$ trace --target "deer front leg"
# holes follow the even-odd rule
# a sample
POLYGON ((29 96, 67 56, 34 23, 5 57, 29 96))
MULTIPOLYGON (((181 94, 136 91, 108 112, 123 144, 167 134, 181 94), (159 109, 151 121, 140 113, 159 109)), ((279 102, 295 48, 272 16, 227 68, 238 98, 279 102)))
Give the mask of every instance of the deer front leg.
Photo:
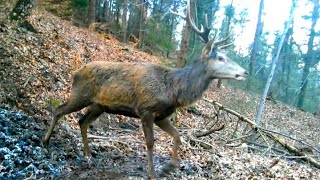
POLYGON ((170 118, 169 117, 159 121, 157 121, 154 123, 173 138, 174 142, 172 150, 172 159, 163 169, 163 173, 167 174, 174 170, 177 166, 178 168, 178 150, 179 146, 181 143, 180 136, 178 132, 173 126, 170 122, 170 118))
POLYGON ((148 167, 148 179, 155 179, 154 167, 153 162, 153 152, 154 138, 153 129, 154 115, 151 114, 153 113, 144 113, 141 119, 142 119, 143 130, 144 132, 147 149, 148 167))

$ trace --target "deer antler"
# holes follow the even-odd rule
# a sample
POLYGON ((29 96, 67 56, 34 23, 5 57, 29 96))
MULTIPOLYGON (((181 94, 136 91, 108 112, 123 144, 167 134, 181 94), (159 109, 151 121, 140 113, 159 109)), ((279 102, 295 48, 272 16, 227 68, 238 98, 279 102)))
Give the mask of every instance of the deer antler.
MULTIPOLYGON (((186 20, 189 25, 195 32, 196 33, 200 36, 201 41, 204 41, 202 42, 207 43, 209 40, 209 34, 212 29, 212 27, 208 25, 208 21, 207 14, 205 14, 205 23, 204 27, 202 26, 201 25, 201 30, 199 30, 192 19, 191 14, 190 0, 188 0, 187 3, 187 12, 186 17, 178 13, 174 12, 171 10, 169 11, 173 14, 179 16, 184 19, 186 20)), ((216 32, 214 36, 215 38, 216 36, 216 32)))
MULTIPOLYGON (((192 19, 191 15, 191 11, 190 0, 187 0, 187 12, 186 17, 178 13, 174 12, 171 10, 170 10, 172 14, 179 16, 187 21, 188 25, 194 30, 194 32, 198 34, 202 42, 206 43, 209 42, 209 34, 212 29, 212 28, 211 24, 209 27, 208 22, 208 18, 206 13, 205 16, 205 23, 203 27, 201 24, 201 30, 199 30, 192 19)), ((232 43, 220 46, 222 44, 228 40, 231 36, 230 32, 229 35, 223 39, 219 41, 215 42, 213 41, 216 37, 217 33, 216 29, 214 35, 212 42, 215 44, 214 45, 214 46, 219 48, 220 49, 224 49, 234 44, 232 43)))
POLYGON ((191 15, 191 11, 190 0, 188 0, 187 3, 187 15, 186 19, 190 26, 195 32, 196 33, 198 34, 203 42, 206 43, 209 41, 209 34, 212 28, 212 27, 208 25, 208 21, 207 14, 205 16, 205 23, 204 27, 200 29, 202 30, 199 30, 192 19, 191 15))

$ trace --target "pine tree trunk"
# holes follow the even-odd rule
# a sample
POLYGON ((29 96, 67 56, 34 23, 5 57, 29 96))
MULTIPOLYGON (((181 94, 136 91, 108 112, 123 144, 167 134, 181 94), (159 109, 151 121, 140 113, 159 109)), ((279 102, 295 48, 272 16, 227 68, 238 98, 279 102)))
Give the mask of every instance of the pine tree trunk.
POLYGON ((252 79, 255 73, 256 67, 257 53, 260 43, 260 37, 262 33, 263 27, 262 17, 262 13, 264 8, 264 0, 261 0, 260 2, 259 9, 258 20, 257 24, 256 29, 254 40, 252 48, 250 55, 249 73, 249 77, 247 81, 247 85, 246 89, 249 90, 251 89, 252 83, 252 79))

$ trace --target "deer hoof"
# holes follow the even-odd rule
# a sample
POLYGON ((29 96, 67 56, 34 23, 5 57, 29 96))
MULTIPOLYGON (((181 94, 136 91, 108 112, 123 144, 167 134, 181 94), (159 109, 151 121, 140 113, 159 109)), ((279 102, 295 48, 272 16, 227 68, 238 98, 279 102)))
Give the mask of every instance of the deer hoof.
POLYGON ((96 163, 93 157, 89 156, 84 156, 83 160, 84 166, 88 166, 89 167, 97 165, 96 164, 96 163))
POLYGON ((49 141, 45 140, 42 140, 40 143, 41 147, 46 148, 48 147, 49 141))

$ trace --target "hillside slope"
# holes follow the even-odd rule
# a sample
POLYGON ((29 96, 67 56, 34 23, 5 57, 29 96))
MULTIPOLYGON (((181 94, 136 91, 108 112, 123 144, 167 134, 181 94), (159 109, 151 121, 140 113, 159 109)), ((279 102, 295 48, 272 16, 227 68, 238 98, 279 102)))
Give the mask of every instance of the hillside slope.
MULTIPOLYGON (((146 154, 143 135, 139 120, 122 116, 105 114, 94 123, 89 133, 100 137, 91 137, 90 142, 93 157, 93 164, 82 158, 82 147, 80 133, 77 124, 80 113, 74 113, 66 117, 67 121, 62 121, 56 128, 48 151, 40 147, 40 140, 46 129, 46 125, 51 119, 52 110, 67 98, 70 91, 72 72, 87 62, 98 60, 126 62, 141 62, 162 63, 158 58, 139 51, 128 45, 120 43, 109 37, 85 29, 81 29, 42 10, 36 9, 28 21, 35 27, 39 33, 33 33, 19 27, 15 24, 2 20, 0 26, 0 102, 1 106, 22 112, 29 117, 10 118, 13 113, 0 109, 2 116, 0 129, 5 135, 1 134, 0 140, 7 142, 0 145, 0 158, 10 157, 6 163, 2 162, 0 166, 0 178, 31 177, 36 178, 43 177, 48 179, 52 176, 65 179, 76 178, 86 179, 91 177, 117 179, 142 179, 145 174, 146 154), (14 164, 14 157, 28 157, 31 153, 29 160, 23 159, 23 163, 14 164), (16 142, 27 150, 19 151, 16 142), (42 154, 41 159, 31 154, 42 154), (23 169, 20 174, 14 169, 23 169), (45 168, 53 166, 52 170, 45 168), (14 172, 16 176, 9 176, 14 172), (24 133, 14 133, 15 131, 24 133)), ((179 170, 170 176, 169 179, 206 179, 211 178, 230 179, 253 178, 263 179, 278 178, 286 179, 293 178, 300 178, 315 179, 320 178, 317 170, 307 164, 281 160, 275 165, 271 166, 276 158, 271 158, 250 154, 245 151, 226 148, 215 143, 223 132, 220 132, 206 140, 214 148, 209 150, 193 144, 188 137, 192 131, 200 129, 203 118, 189 113, 181 113, 178 117, 179 124, 188 124, 190 128, 182 127, 179 130, 182 135, 183 143, 180 149, 181 163, 179 170)), ((313 143, 318 143, 319 123, 318 117, 278 104, 268 103, 265 117, 272 128, 294 134, 313 143)), ((225 88, 219 91, 209 90, 206 96, 211 99, 215 99, 253 119, 259 99, 254 95, 249 95, 239 90, 225 88)), ((160 130, 156 129, 155 165, 158 174, 163 165, 169 160, 170 150, 172 143, 171 139, 160 130)), ((203 100, 195 106, 205 113, 210 111, 203 100)))

